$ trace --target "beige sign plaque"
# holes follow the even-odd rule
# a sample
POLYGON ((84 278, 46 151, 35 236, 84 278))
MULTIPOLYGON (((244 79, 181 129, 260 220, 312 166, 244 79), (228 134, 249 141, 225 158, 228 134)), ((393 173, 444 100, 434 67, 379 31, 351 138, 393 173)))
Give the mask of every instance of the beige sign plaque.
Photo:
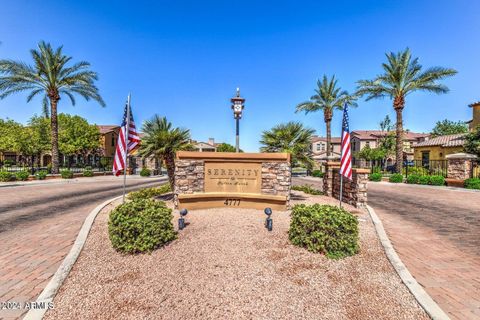
POLYGON ((205 192, 216 192, 239 193, 252 193, 261 194, 261 163, 229 162, 205 162, 205 184, 204 188, 205 192))

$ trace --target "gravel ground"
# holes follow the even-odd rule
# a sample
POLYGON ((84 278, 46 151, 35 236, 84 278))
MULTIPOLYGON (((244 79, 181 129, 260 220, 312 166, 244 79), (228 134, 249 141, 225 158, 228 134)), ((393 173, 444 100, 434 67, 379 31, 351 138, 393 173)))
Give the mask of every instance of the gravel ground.
MULTIPOLYGON (((110 206, 98 216, 82 253, 55 299, 55 309, 48 311, 44 319, 429 319, 399 278, 389 263, 378 240, 373 226, 367 213, 346 206, 359 217, 361 252, 355 256, 336 261, 289 244, 287 233, 290 219, 288 212, 273 212, 274 230, 269 233, 263 226, 265 215, 260 210, 240 209, 214 209, 191 211, 187 217, 189 224, 174 242, 149 254, 126 256, 115 252, 111 247, 107 232, 107 223, 110 206)), ((337 204, 336 200, 322 196, 306 197, 302 192, 294 192, 293 203, 314 202, 337 204)), ((175 225, 178 216, 175 212, 175 225)))

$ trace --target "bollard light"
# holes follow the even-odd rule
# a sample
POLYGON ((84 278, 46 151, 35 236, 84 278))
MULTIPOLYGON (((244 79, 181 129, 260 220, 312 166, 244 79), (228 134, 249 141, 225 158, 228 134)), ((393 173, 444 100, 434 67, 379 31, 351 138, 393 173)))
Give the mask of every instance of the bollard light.
POLYGON ((266 208, 265 208, 264 212, 267 216, 265 223, 265 227, 266 227, 268 231, 272 231, 273 227, 273 221, 271 217, 272 211, 272 209, 268 207, 266 208))
POLYGON ((186 209, 182 209, 180 212, 180 217, 178 222, 178 226, 179 230, 183 230, 185 227, 185 221, 184 217, 188 214, 188 210, 186 209))

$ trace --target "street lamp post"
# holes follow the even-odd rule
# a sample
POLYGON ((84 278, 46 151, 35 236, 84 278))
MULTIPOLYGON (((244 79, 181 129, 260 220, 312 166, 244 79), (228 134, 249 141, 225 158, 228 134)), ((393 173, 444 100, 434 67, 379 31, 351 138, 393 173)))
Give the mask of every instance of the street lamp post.
POLYGON ((245 100, 244 98, 240 97, 240 89, 238 88, 237 87, 236 96, 231 99, 232 105, 231 107, 234 113, 234 118, 236 121, 236 152, 238 153, 240 149, 239 148, 239 120, 240 120, 242 116, 242 112, 244 108, 244 104, 245 100))

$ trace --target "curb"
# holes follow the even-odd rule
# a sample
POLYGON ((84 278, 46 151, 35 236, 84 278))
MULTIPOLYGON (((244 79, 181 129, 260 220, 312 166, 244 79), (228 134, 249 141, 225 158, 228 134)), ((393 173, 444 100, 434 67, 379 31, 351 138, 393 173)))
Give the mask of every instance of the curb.
POLYGON ((450 320, 448 316, 429 295, 414 278, 403 263, 396 252, 387 235, 384 229, 381 221, 376 214, 373 208, 367 205, 367 209, 373 222, 380 241, 390 262, 400 277, 402 281, 413 295, 417 301, 430 317, 435 320, 450 320))
MULTIPOLYGON (((91 211, 85 220, 79 233, 70 251, 57 270, 52 278, 36 300, 39 305, 42 303, 47 306, 51 303, 62 284, 67 277, 73 266, 80 254, 84 246, 90 230, 99 212, 110 203, 118 199, 122 198, 122 196, 118 196, 106 201, 99 205, 91 211)), ((41 309, 30 309, 23 319, 26 320, 39 320, 43 318, 48 308, 43 308, 41 309)))

